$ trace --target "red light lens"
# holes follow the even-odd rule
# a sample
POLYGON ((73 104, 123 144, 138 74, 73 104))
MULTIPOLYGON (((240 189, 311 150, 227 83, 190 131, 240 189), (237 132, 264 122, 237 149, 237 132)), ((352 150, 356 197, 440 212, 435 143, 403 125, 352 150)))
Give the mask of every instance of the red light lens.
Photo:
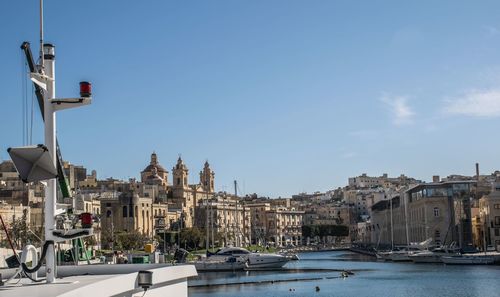
POLYGON ((92 214, 90 213, 83 213, 80 215, 81 223, 83 228, 90 228, 92 225, 93 220, 92 219, 92 214))
POLYGON ((83 97, 90 97, 92 92, 91 83, 84 81, 82 82, 80 82, 80 96, 83 97))

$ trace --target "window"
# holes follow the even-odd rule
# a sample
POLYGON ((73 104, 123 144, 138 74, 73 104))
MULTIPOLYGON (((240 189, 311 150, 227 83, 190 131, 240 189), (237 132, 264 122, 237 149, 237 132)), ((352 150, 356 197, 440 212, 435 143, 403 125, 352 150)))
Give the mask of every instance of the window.
POLYGON ((500 226, 500 216, 495 216, 495 225, 500 226))
POLYGON ((127 217, 127 206, 123 206, 122 211, 122 215, 123 217, 127 217))
POLYGON ((495 236, 500 236, 500 228, 495 228, 494 231, 495 236))
POLYGON ((494 204, 494 209, 500 209, 500 204, 494 204))
POLYGON ((107 218, 111 217, 112 214, 111 210, 107 210, 106 215, 107 218))
POLYGON ((435 238, 440 238, 440 231, 439 230, 435 230, 435 235, 434 233, 435 237, 434 235, 435 238))
POLYGON ((433 210, 434 216, 435 217, 439 217, 439 208, 435 207, 433 210))

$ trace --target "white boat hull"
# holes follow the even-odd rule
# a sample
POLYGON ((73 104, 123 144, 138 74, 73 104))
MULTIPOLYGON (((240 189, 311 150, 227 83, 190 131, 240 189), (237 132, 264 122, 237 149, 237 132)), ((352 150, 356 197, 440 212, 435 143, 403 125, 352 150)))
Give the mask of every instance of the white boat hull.
POLYGON ((247 263, 246 264, 245 270, 250 270, 271 269, 280 269, 290 260, 285 257, 277 258, 279 257, 272 257, 276 259, 267 259, 263 260, 259 259, 249 259, 247 263))
POLYGON ((430 255, 411 255, 409 256, 410 260, 414 262, 415 263, 443 263, 440 255, 434 255, 428 254, 430 255))
POLYGON ((388 257, 391 261, 396 262, 405 262, 411 261, 410 257, 408 252, 392 252, 394 253, 390 253, 388 257))
POLYGON ((441 257, 442 261, 446 264, 465 265, 480 265, 493 264, 495 259, 491 256, 485 256, 473 255, 475 256, 470 255, 464 256, 466 255, 462 255, 460 256, 445 256, 441 257))
POLYGON ((208 260, 205 260, 203 261, 199 261, 194 263, 195 267, 196 267, 197 271, 233 271, 244 270, 246 266, 246 263, 241 261, 236 261, 232 262, 226 261, 208 260))

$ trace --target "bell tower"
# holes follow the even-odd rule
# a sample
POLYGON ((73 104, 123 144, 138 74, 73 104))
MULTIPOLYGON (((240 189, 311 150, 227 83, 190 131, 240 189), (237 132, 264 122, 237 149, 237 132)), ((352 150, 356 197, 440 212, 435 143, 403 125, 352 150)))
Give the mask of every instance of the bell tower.
POLYGON ((214 178, 215 174, 211 169, 209 164, 207 160, 204 165, 204 167, 202 171, 200 171, 200 183, 203 187, 204 191, 208 192, 209 193, 213 193, 214 191, 214 178))
POLYGON ((173 169, 172 168, 173 176, 173 184, 174 188, 184 188, 184 189, 188 187, 188 171, 187 167, 183 162, 183 161, 179 155, 179 157, 177 161, 177 163, 173 169))

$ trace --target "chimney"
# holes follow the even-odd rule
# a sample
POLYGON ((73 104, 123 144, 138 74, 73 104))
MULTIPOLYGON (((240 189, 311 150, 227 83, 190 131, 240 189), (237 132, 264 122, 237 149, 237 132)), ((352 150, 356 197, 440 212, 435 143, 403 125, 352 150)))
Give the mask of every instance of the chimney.
POLYGON ((432 177, 432 181, 435 183, 441 182, 440 181, 440 176, 439 175, 435 175, 432 177))
POLYGON ((476 178, 478 182, 479 180, 479 163, 474 164, 476 165, 476 178))

